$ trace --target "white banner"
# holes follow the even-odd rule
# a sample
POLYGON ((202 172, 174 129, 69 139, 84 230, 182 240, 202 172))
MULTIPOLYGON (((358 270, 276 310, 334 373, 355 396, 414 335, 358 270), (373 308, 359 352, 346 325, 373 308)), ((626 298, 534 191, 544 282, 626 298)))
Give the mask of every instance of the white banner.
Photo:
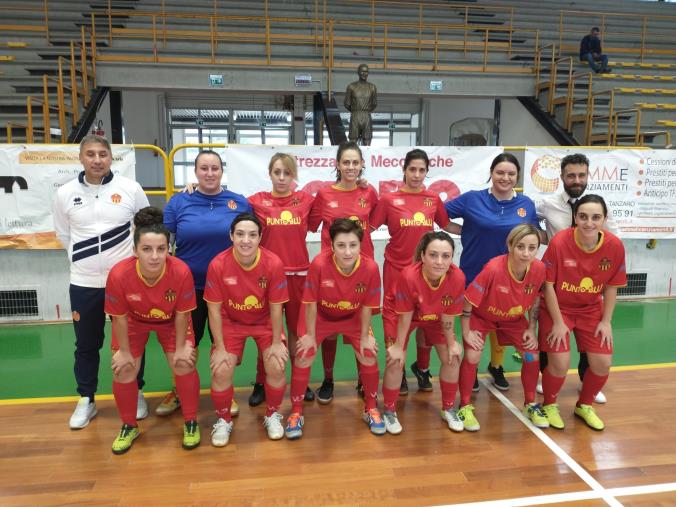
MULTIPOLYGON (((26 145, 4 144, 0 146, 0 228, 0 248, 31 249, 57 249, 62 247, 55 235, 51 210, 54 193, 58 187, 77 176, 84 169, 79 161, 79 147, 75 145, 26 145)), ((135 154, 132 146, 113 146, 113 172, 135 180, 135 154)))
POLYGON ((620 237, 630 239, 663 239, 676 238, 676 150, 588 150, 572 148, 528 148, 525 154, 524 193, 536 201, 545 197, 562 191, 563 184, 560 178, 560 159, 569 154, 584 153, 590 159, 589 178, 586 193, 594 193, 603 197, 618 228, 620 237))
MULTIPOLYGON (((251 146, 239 145, 226 147, 224 162, 227 168, 228 188, 233 191, 248 196, 260 191, 272 189, 267 169, 270 159, 275 152, 286 152, 296 157, 298 168, 298 187, 314 195, 321 186, 335 182, 335 166, 336 146, 251 146)), ((429 190, 439 193, 441 199, 445 202, 468 190, 484 188, 488 186, 490 164, 495 156, 503 152, 502 147, 454 147, 430 146, 421 148, 427 152, 430 162, 426 185, 429 190)), ((402 183, 404 158, 411 147, 362 147, 365 164, 364 178, 380 193, 395 191, 402 183)), ((374 239, 388 238, 385 226, 371 234, 374 239)), ((318 237, 310 236, 309 240, 318 240, 318 237)))

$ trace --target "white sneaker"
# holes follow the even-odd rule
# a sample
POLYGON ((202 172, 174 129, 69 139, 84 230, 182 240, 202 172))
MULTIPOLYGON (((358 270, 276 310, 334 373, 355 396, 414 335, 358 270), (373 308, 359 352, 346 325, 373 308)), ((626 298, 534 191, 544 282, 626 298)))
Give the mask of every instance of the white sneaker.
POLYGON ((146 418, 149 414, 149 410, 148 405, 144 397, 142 390, 139 389, 138 392, 137 405, 136 420, 141 420, 146 418))
POLYGON ((89 397, 84 396, 80 398, 73 413, 70 418, 69 425, 71 429, 81 429, 87 426, 92 418, 96 416, 97 412, 95 402, 90 402, 89 397))
POLYGON ((226 422, 223 418, 219 418, 213 426, 211 434, 211 441, 213 446, 219 447, 223 447, 227 445, 233 428, 233 422, 226 422))
POLYGON ((385 411, 383 414, 383 419, 385 423, 385 427, 387 432, 394 435, 400 434, 403 430, 402 426, 399 422, 396 412, 392 412, 385 411))
MULTIPOLYGON (((603 392, 599 391, 595 397, 594 402, 599 404, 603 404, 607 403, 607 399, 603 392)), ((582 384, 581 382, 578 386, 578 392, 582 392, 582 384)))
POLYGON ((537 393, 542 395, 543 393, 543 389, 541 380, 540 382, 539 380, 536 387, 536 391, 537 393))
POLYGON ((441 410, 441 416, 444 421, 448 424, 449 429, 455 432, 462 432, 464 429, 464 424, 462 420, 458 416, 457 412, 454 408, 450 408, 445 410, 441 410))
POLYGON ((265 416, 263 422, 264 427, 267 429, 268 437, 272 440, 278 440, 284 438, 284 428, 282 424, 283 418, 282 414, 277 412, 273 412, 270 416, 265 416))

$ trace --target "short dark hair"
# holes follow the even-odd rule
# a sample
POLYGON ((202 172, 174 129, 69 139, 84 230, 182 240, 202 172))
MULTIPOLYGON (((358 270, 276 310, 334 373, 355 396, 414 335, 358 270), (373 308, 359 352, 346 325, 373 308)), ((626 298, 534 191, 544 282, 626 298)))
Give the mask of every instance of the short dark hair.
POLYGON ((256 216, 252 214, 247 212, 239 213, 232 222, 230 228, 230 234, 234 235, 235 228, 238 223, 245 221, 250 221, 256 224, 258 230, 259 236, 262 232, 262 226, 260 220, 256 216))
POLYGON ((194 161, 195 169, 197 169, 197 166, 199 158, 204 155, 213 155, 217 157, 219 161, 222 170, 223 168, 223 164, 221 156, 215 151, 208 149, 207 150, 203 150, 199 152, 194 161))
POLYGON ((595 26, 591 28, 591 29, 592 32, 597 31, 595 32, 600 32, 600 31, 599 27, 595 26))
POLYGON ((424 234, 421 238, 416 248, 413 261, 417 262, 421 261, 422 257, 430 243, 435 240, 446 241, 451 245, 453 252, 455 251, 455 245, 453 240, 449 234, 443 231, 431 231, 424 234))
POLYGON ((563 175, 565 167, 570 164, 577 165, 583 165, 589 168, 589 160, 584 154, 578 153, 567 155, 561 159, 561 175, 563 175))
POLYGON ((141 236, 147 233, 153 233, 165 235, 168 244, 170 237, 170 231, 163 225, 163 211, 156 207, 149 206, 141 209, 134 215, 134 229, 133 240, 134 246, 137 246, 141 236))
POLYGON ((607 206, 604 199, 600 195, 594 194, 586 194, 576 201, 575 206, 574 215, 576 215, 578 210, 581 205, 588 203, 596 203, 601 204, 605 218, 608 216, 608 211, 607 206))
POLYGON ((352 233, 356 234, 361 244, 364 235, 364 231, 359 221, 348 218, 336 218, 331 225, 329 229, 329 233, 332 243, 338 234, 345 233, 352 233))

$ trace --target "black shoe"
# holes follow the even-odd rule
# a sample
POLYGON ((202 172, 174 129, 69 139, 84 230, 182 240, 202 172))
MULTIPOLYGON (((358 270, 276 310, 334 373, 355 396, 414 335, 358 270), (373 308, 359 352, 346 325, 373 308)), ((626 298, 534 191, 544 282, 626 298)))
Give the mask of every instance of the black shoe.
POLYGON ((429 392, 433 391, 433 386, 430 380, 432 376, 428 369, 424 371, 419 368, 416 361, 409 367, 417 379, 419 391, 429 392))
POLYGON ((502 366, 494 367, 489 363, 487 370, 491 375, 493 379, 493 384, 500 390, 504 391, 508 390, 510 386, 509 382, 505 379, 503 368, 502 366))
POLYGON ((314 401, 315 397, 315 393, 308 387, 306 389, 304 396, 304 401, 309 402, 310 402, 314 401))
POLYGON ((320 387, 316 392, 317 400, 320 404, 327 404, 331 402, 333 398, 334 384, 333 380, 327 380, 325 379, 320 387))
POLYGON ((400 386, 399 395, 400 396, 407 396, 409 392, 409 390, 406 375, 402 376, 402 381, 400 386))
POLYGON ((479 392, 480 388, 478 380, 478 377, 475 376, 475 380, 473 385, 472 392, 479 392))
POLYGON ((364 397, 364 390, 363 386, 361 382, 358 382, 356 389, 358 396, 363 399, 364 397))
POLYGON ((254 407, 259 405, 265 401, 265 392, 264 385, 259 383, 254 383, 253 390, 248 400, 249 406, 254 407))

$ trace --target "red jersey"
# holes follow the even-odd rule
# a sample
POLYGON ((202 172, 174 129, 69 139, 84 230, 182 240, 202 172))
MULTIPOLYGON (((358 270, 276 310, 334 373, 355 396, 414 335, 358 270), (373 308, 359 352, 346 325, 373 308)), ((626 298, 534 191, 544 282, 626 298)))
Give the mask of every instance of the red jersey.
POLYGON ((126 315, 132 320, 148 324, 163 324, 173 322, 175 312, 187 312, 196 308, 196 299, 193 279, 190 269, 182 260, 172 256, 167 256, 165 265, 161 274, 157 281, 152 285, 147 284, 141 275, 137 257, 129 257, 117 263, 111 270, 107 279, 105 294, 105 312, 113 316, 122 316, 126 315))
POLYGON ((419 192, 411 192, 400 190, 394 192, 383 194, 371 216, 371 227, 377 228, 386 223, 391 238, 385 249, 384 256, 386 261, 401 269, 413 263, 413 255, 421 237, 428 231, 432 231, 435 221, 442 229, 450 222, 442 202, 438 195, 426 190, 419 192))
POLYGON ((509 321, 522 319, 524 314, 532 307, 536 299, 540 295, 542 287, 545 281, 546 271, 543 262, 537 259, 533 260, 522 281, 517 280, 510 271, 508 264, 508 254, 495 257, 488 262, 467 288, 465 294, 465 299, 475 307, 474 313, 479 317, 490 322, 509 321))
POLYGON ((379 308, 381 287, 379 269, 374 260, 361 254, 351 274, 345 274, 336 266, 332 251, 324 251, 317 255, 313 260, 310 266, 302 299, 303 303, 317 303, 318 317, 330 321, 336 321, 350 318, 363 306, 374 308, 379 308))
POLYGON ((277 255, 264 248, 259 248, 255 262, 248 268, 242 267, 235 256, 234 247, 230 247, 216 256, 208 266, 204 296, 205 302, 222 303, 221 312, 225 323, 230 322, 249 325, 267 324, 270 320, 269 303, 285 303, 288 299, 287 282, 282 262, 277 255))
POLYGON ((368 257, 374 258, 374 250, 370 235, 370 215, 378 202, 378 197, 374 188, 370 185, 366 188, 358 187, 352 190, 342 190, 335 185, 320 188, 315 197, 309 219, 310 230, 316 231, 322 223, 321 244, 321 250, 331 250, 331 241, 329 233, 329 229, 334 220, 338 218, 349 218, 359 221, 364 231, 364 235, 361 244, 361 252, 368 257))
POLYGON ((569 228, 561 231, 552 238, 542 260, 546 267, 546 281, 554 286, 561 312, 577 314, 586 313, 590 306, 602 306, 602 293, 605 285, 621 287, 627 284, 624 247, 620 239, 608 231, 602 231, 599 243, 593 251, 586 251, 577 243, 575 228, 569 228))
POLYGON ((402 313, 413 312, 413 325, 428 325, 434 322, 440 322, 442 314, 454 316, 461 314, 463 305, 463 297, 465 285, 465 276, 459 268, 452 264, 437 287, 432 287, 423 274, 421 261, 407 267, 402 271, 401 276, 397 283, 395 298, 395 313, 402 313))
POLYGON ((309 264, 309 258, 306 243, 306 237, 309 225, 309 216, 313 201, 313 196, 300 190, 288 196, 282 197, 276 196, 271 192, 260 192, 250 196, 248 200, 263 227, 262 239, 260 245, 272 251, 281 258, 286 272, 296 272, 307 271, 309 264))

